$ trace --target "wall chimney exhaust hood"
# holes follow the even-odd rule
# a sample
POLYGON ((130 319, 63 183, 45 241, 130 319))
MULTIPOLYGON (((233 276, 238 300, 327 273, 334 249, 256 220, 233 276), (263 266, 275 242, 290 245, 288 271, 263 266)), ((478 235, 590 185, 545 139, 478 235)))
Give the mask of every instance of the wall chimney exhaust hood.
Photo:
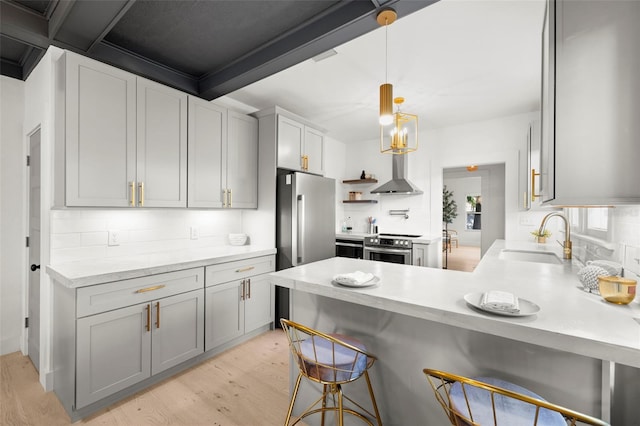
POLYGON ((413 195, 422 194, 423 192, 407 179, 408 165, 408 155, 392 155, 392 179, 388 182, 370 192, 374 194, 408 194, 413 195))

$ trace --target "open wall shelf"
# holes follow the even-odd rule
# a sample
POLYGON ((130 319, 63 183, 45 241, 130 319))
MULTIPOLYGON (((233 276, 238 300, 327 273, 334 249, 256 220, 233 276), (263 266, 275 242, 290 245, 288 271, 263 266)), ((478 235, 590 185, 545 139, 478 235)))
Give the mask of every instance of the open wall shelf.
POLYGON ((352 180, 343 180, 342 183, 347 184, 369 184, 376 183, 379 181, 376 179, 356 179, 352 180))
POLYGON ((343 203, 360 203, 371 204, 378 203, 378 200, 343 200, 343 203))

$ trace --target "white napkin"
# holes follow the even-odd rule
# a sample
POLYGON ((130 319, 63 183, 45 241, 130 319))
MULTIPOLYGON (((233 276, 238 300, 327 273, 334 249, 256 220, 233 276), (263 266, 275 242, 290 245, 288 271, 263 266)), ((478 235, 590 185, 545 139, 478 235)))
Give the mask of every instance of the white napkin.
POLYGON ((366 283, 373 279, 374 275, 371 273, 367 273, 360 271, 356 271, 350 273, 340 274, 336 275, 333 279, 337 283, 345 285, 361 285, 366 283))
POLYGON ((485 292, 482 297, 480 304, 481 309, 496 311, 505 312, 516 314, 520 312, 518 298, 511 293, 502 291, 492 290, 494 291, 485 292))

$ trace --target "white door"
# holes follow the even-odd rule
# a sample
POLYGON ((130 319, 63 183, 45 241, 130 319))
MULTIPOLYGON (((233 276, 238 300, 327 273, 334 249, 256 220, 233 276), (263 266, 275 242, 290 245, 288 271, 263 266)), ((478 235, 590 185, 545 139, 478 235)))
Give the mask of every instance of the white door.
POLYGON ((28 316, 29 320, 28 337, 28 355, 39 372, 40 336, 40 238, 41 234, 40 225, 40 215, 41 183, 40 173, 41 155, 41 133, 39 129, 30 136, 29 147, 30 152, 29 179, 29 265, 28 316))
POLYGON ((257 190, 258 180, 257 174, 258 168, 258 122, 255 118, 232 111, 228 111, 228 129, 226 170, 227 182, 226 187, 230 191, 229 207, 236 208, 257 208, 258 200, 258 194, 257 190))

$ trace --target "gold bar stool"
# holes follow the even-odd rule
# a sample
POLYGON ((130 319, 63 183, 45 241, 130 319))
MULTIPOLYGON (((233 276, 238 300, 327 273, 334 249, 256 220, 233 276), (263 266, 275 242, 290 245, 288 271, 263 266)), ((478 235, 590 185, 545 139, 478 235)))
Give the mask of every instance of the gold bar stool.
POLYGON ((357 339, 339 334, 326 334, 289 320, 281 319, 281 325, 287 336, 293 357, 299 368, 299 372, 293 391, 290 404, 284 426, 294 425, 304 418, 312 414, 321 413, 323 426, 326 412, 333 412, 337 414, 339 426, 343 426, 343 414, 347 413, 356 416, 368 425, 374 426, 367 416, 376 420, 378 426, 382 426, 381 420, 368 373, 368 369, 373 365, 377 358, 366 350, 365 346, 357 339), (323 394, 290 424, 291 416, 298 391, 303 377, 309 380, 323 385, 323 394), (353 382, 364 375, 374 412, 369 411, 343 393, 342 384, 353 382), (345 407, 343 403, 343 398, 355 405, 361 412, 345 407), (320 402, 322 407, 315 408, 320 402), (332 405, 328 404, 328 397, 332 405))
POLYGON ((599 419, 547 402, 533 392, 512 383, 494 378, 484 377, 473 379, 438 370, 424 369, 425 374, 435 394, 437 400, 443 408, 449 420, 453 426, 483 426, 487 425, 502 426, 558 426, 577 425, 610 426, 609 424, 599 419))

